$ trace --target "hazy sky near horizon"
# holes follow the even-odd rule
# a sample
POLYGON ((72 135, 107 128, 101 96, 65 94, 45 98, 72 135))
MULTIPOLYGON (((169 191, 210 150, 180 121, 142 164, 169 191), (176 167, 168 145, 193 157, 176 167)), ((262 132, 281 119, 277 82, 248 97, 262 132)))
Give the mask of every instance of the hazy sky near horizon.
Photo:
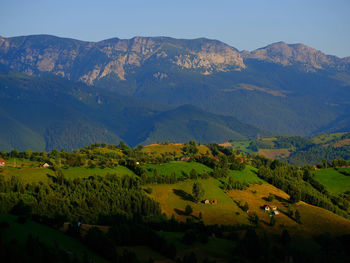
POLYGON ((168 36, 178 38, 194 38, 203 37, 220 40, 240 50, 253 50, 281 40, 290 43, 303 43, 326 53, 341 57, 350 56, 350 0, 127 0, 123 1, 111 0, 0 0, 0 35, 6 37, 35 34, 49 34, 89 41, 98 41, 114 37, 123 38, 130 38, 136 36, 168 36))

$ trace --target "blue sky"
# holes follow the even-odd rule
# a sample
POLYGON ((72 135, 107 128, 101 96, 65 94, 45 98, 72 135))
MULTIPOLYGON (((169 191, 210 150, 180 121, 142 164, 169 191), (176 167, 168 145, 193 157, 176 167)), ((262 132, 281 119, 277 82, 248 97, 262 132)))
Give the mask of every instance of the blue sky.
POLYGON ((350 0, 186 0, 128 0, 122 1, 114 0, 68 0, 0 0, 0 35, 6 37, 34 34, 49 34, 91 41, 97 41, 113 37, 128 38, 135 36, 169 36, 179 38, 192 38, 205 37, 220 40, 241 50, 252 50, 279 41, 284 41, 288 43, 303 43, 329 54, 336 55, 341 57, 350 56, 350 0))

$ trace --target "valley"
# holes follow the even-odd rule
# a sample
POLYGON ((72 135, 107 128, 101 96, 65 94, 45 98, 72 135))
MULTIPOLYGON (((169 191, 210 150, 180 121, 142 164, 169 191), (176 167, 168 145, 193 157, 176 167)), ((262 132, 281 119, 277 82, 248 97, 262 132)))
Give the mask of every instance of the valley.
MULTIPOLYGON (((309 250, 306 256, 310 261, 319 259, 310 257, 316 253, 322 257, 322 243, 318 239, 329 234, 329 240, 336 240, 350 235, 349 205, 350 197, 347 190, 350 179, 346 174, 349 168, 305 168, 302 183, 310 189, 315 198, 332 199, 334 208, 320 204, 325 208, 309 204, 302 193, 300 200, 271 184, 260 176, 266 168, 276 173, 278 169, 287 169, 290 173, 295 169, 291 166, 261 157, 243 153, 235 153, 231 148, 213 144, 200 145, 190 142, 185 144, 155 144, 133 149, 122 143, 118 145, 97 144, 85 147, 75 152, 19 152, 1 153, 6 160, 6 166, 0 169, 0 183, 1 221, 11 224, 1 230, 7 241, 11 238, 10 234, 33 225, 30 235, 52 249, 53 243, 61 249, 68 250, 78 259, 86 252, 98 262, 109 261, 118 254, 118 258, 131 257, 138 262, 147 262, 151 258, 157 262, 171 261, 177 258, 194 257, 199 261, 212 260, 227 262, 233 257, 237 259, 249 257, 242 249, 238 254, 239 244, 246 241, 252 228, 260 241, 269 236, 269 242, 283 250, 294 247, 293 258, 299 259, 298 249, 307 246, 309 250), (107 203, 101 203, 114 187, 125 193, 125 198, 118 194, 107 203), (42 224, 48 225, 53 233, 50 240, 41 235, 42 224), (289 233, 288 245, 277 244, 278 237, 289 233), (199 184, 202 191, 199 201, 195 201, 194 184, 199 184), (148 230, 152 241, 146 242, 139 235, 148 230), (128 231, 135 231, 136 239, 123 237, 128 231), (134 216, 139 213, 142 219, 133 227, 134 216), (277 213, 266 211, 265 206, 276 207, 277 213), (137 199, 127 199, 130 192, 136 193, 137 199), (108 216, 102 217, 104 209, 111 209, 108 216), (330 192, 325 192, 313 180, 317 181, 330 192), (114 202, 119 202, 119 208, 109 207, 114 202), (82 222, 81 229, 75 227, 75 222, 82 222), (54 210, 46 208, 47 204, 56 206, 54 210), (74 202, 79 202, 82 208, 74 207, 74 202), (117 222, 123 222, 124 229, 118 226, 117 222), (97 245, 96 240, 103 242, 103 247, 97 245), (48 164, 48 168, 40 168, 44 163, 48 164), (83 195, 85 186, 90 190, 83 195), (74 195, 71 189, 79 189, 74 195), (88 209, 88 214, 79 209, 88 209), (154 245, 163 241, 163 246, 154 245), (8 192, 8 186, 15 190, 8 192), (110 249, 116 245, 116 252, 110 249), (59 197, 65 192, 66 198, 59 197), (11 197, 12 193, 17 193, 16 197, 11 197), (62 210, 63 214, 53 212, 62 210), (57 189, 53 193, 50 188, 57 189), (42 192, 42 187, 47 193, 42 192)), ((24 234, 22 244, 29 234, 24 234)))

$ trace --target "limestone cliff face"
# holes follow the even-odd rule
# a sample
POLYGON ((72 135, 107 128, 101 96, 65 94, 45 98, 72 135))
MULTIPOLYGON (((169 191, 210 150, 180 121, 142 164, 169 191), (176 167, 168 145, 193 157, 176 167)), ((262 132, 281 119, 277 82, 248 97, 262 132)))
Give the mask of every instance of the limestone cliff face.
POLYGON ((206 39, 182 40, 163 37, 137 37, 130 39, 111 39, 98 42, 87 42, 44 35, 9 38, 0 38, 0 63, 7 65, 12 69, 32 75, 39 75, 45 72, 50 72, 72 80, 79 80, 91 85, 97 80, 114 73, 122 80, 126 80, 128 70, 143 66, 149 59, 155 59, 175 65, 187 70, 197 70, 203 74, 211 74, 217 71, 240 70, 245 68, 241 54, 235 49, 221 42, 206 39))
POLYGON ((320 51, 307 46, 302 44, 287 44, 283 42, 278 42, 267 46, 250 52, 245 51, 241 52, 242 56, 246 59, 255 59, 280 64, 285 66, 289 66, 296 65, 307 71, 315 71, 320 69, 333 68, 340 70, 345 69, 347 63, 345 59, 341 59, 334 56, 326 55, 320 51))

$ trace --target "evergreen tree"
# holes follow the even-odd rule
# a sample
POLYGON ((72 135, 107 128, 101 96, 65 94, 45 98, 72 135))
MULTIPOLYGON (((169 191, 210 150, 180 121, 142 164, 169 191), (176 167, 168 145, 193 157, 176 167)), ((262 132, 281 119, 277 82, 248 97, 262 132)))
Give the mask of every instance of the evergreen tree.
POLYGON ((190 205, 186 205, 185 210, 185 214, 188 215, 192 214, 193 210, 191 206, 190 205))
POLYGON ((249 210, 249 206, 247 202, 246 201, 243 207, 242 206, 243 211, 247 212, 249 210))
POLYGON ((196 182, 193 184, 192 191, 192 195, 195 201, 196 202, 200 201, 203 197, 205 193, 205 192, 201 184, 202 183, 196 182))
POLYGON ((196 170, 194 169, 193 168, 190 172, 190 179, 198 179, 198 175, 196 170))

